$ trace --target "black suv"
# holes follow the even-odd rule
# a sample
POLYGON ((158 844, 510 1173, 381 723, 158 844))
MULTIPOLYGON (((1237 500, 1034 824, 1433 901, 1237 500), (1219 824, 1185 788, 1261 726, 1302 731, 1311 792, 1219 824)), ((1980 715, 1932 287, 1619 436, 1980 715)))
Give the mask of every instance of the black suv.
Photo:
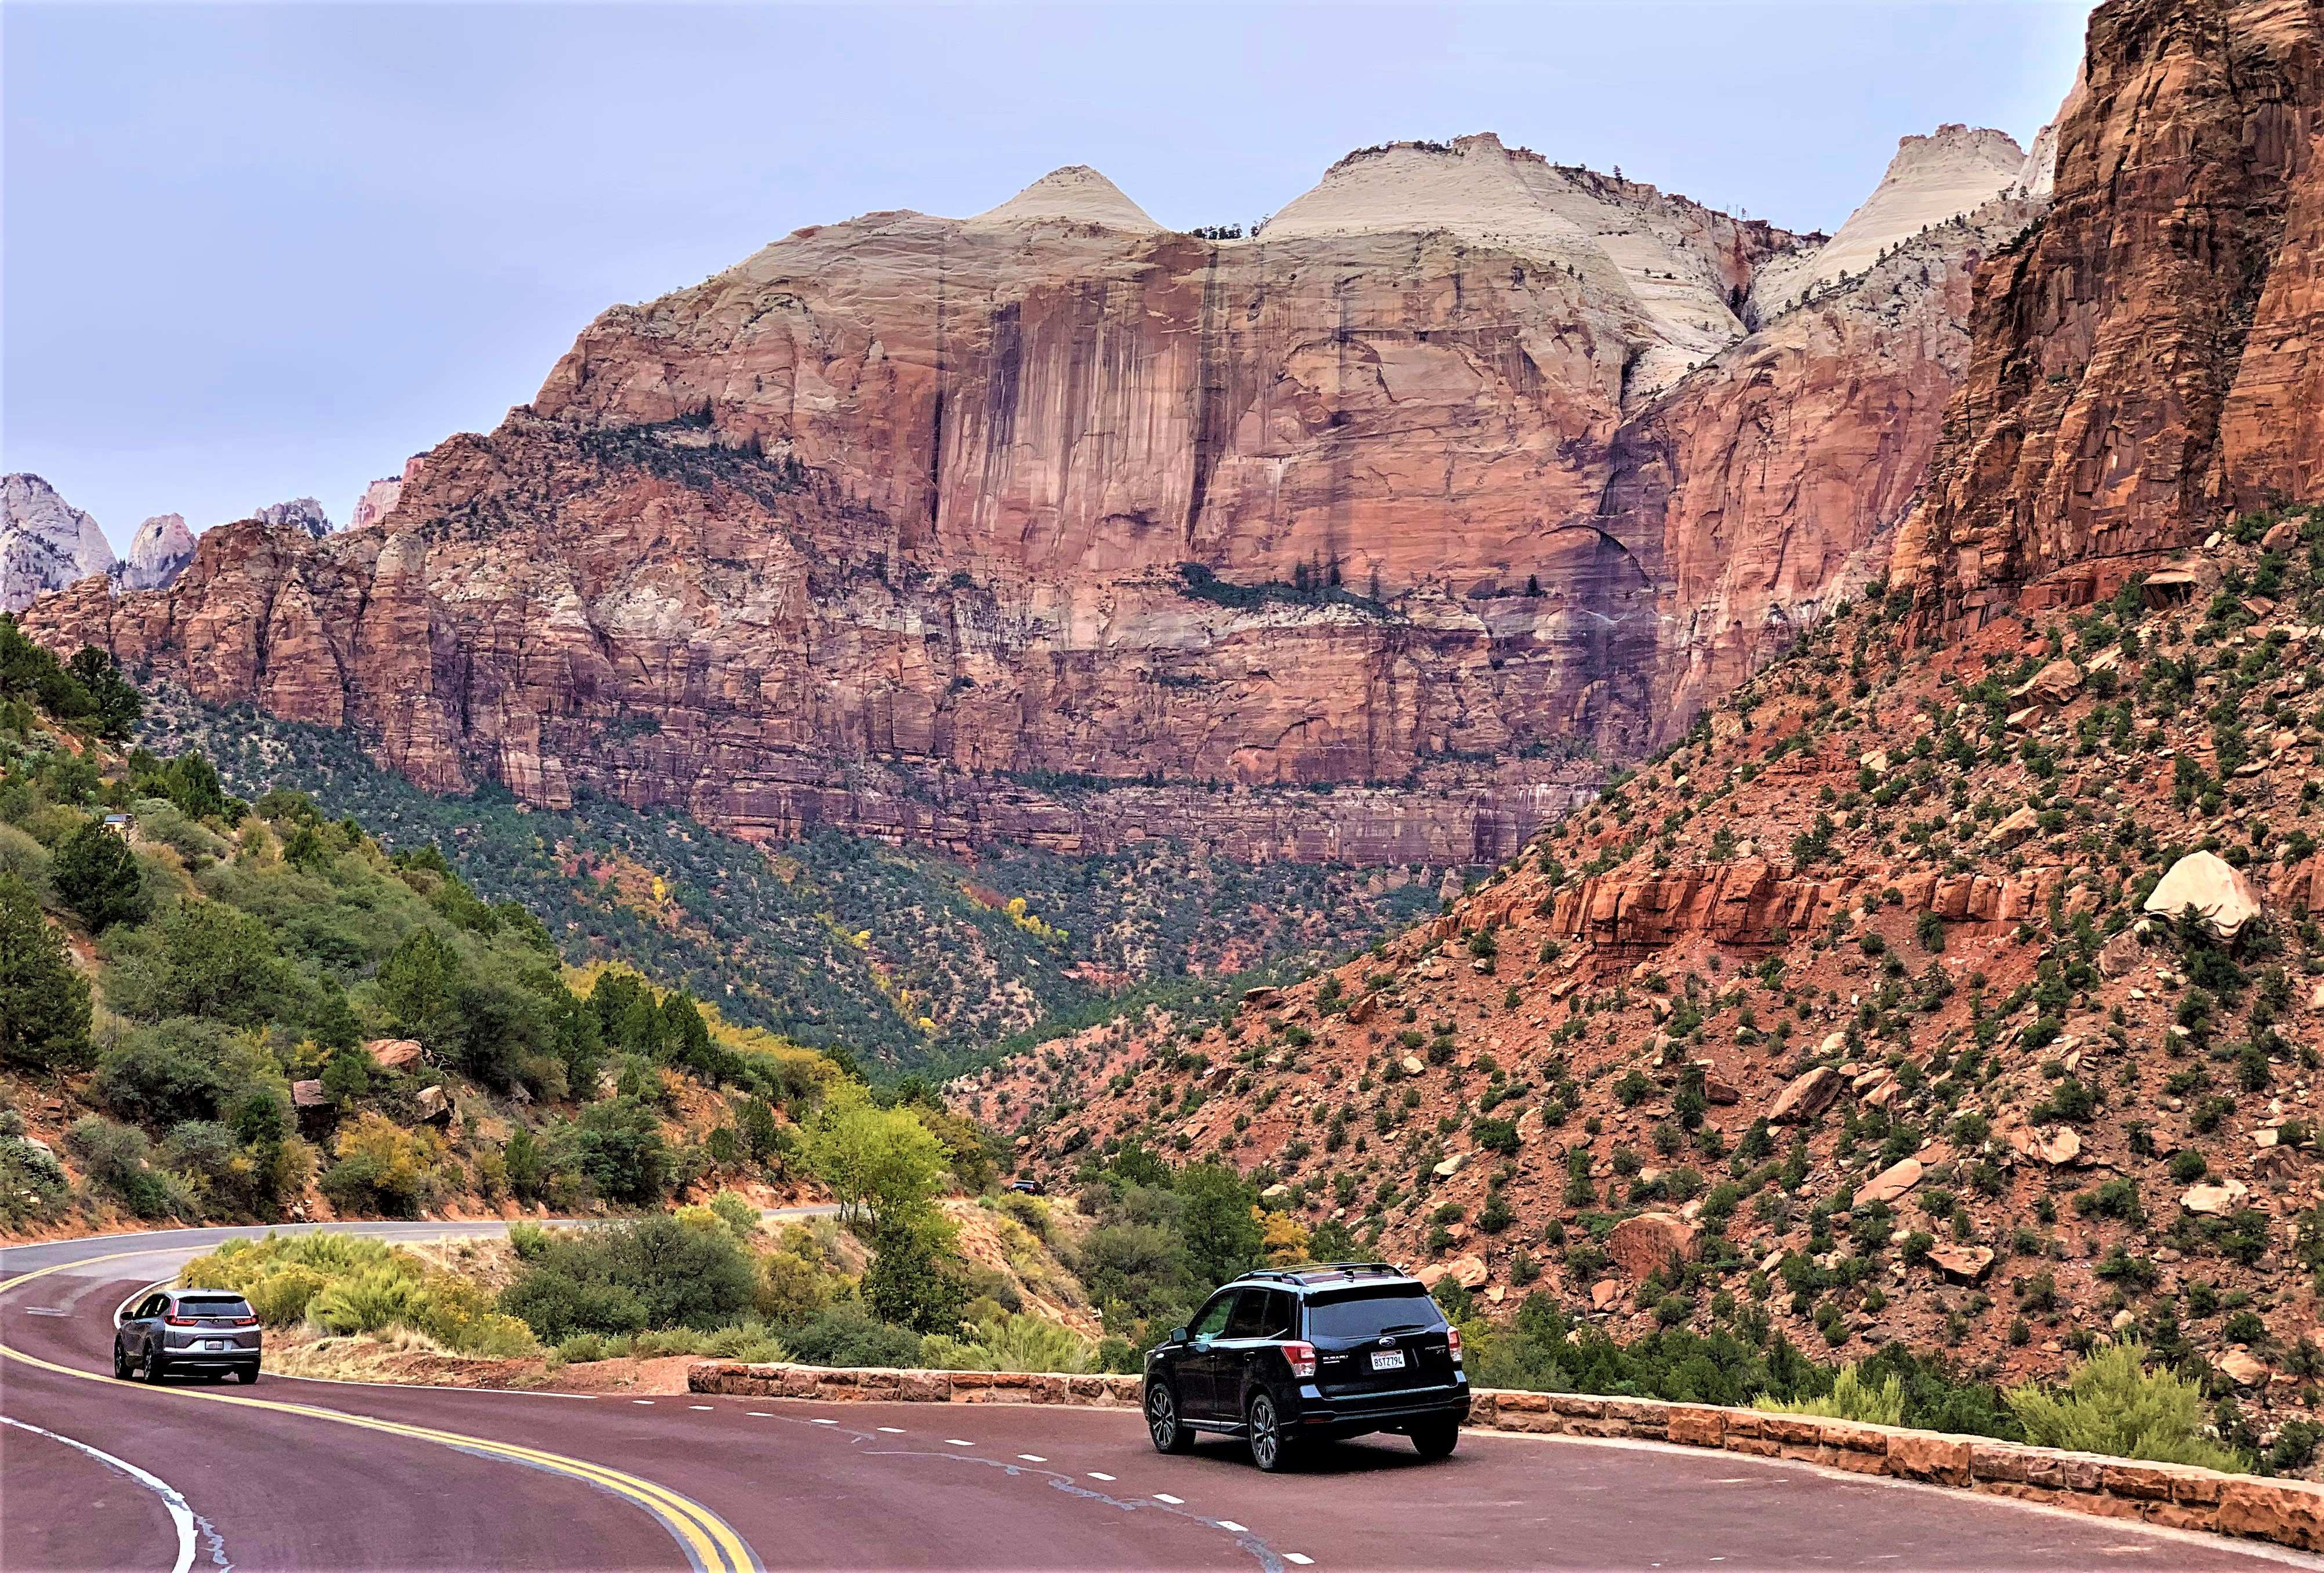
POLYGON ((119 1318, 114 1348, 114 1375, 123 1380, 140 1371, 147 1382, 159 1383, 166 1373, 180 1372, 221 1377, 229 1374, 245 1384, 258 1380, 262 1356, 260 1324, 244 1297, 228 1291, 173 1289, 151 1292, 124 1310, 119 1318))
POLYGON ((1440 1458, 1452 1452, 1471 1403, 1458 1330, 1451 1327, 1422 1283, 1385 1263, 1352 1263, 1249 1273, 1213 1293, 1189 1329, 1177 1329, 1148 1356, 1144 1384, 1145 1412, 1155 1447, 1165 1454, 1186 1451, 1198 1430, 1244 1437, 1262 1470, 1281 1469, 1302 1442, 1389 1430, 1407 1434, 1424 1458, 1440 1458))

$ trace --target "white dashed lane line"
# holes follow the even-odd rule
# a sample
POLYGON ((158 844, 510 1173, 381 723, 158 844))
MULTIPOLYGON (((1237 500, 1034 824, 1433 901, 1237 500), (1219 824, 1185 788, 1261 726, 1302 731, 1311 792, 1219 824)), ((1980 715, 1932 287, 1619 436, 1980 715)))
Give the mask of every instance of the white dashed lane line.
POLYGON ((839 1423, 834 1419, 817 1417, 811 1419, 811 1423, 825 1426, 835 1426, 839 1423))
POLYGON ((1167 1493, 1156 1493, 1153 1499, 1169 1505, 1184 1505, 1184 1499, 1167 1493))
POLYGON ((646 1406, 652 1406, 653 1400, 632 1400, 632 1404, 646 1406))
POLYGON ((696 1411, 708 1412, 713 1410, 715 1406, 706 1405, 690 1405, 689 1408, 696 1411))
POLYGON ((905 1433, 902 1428, 883 1426, 876 1428, 880 1432, 886 1434, 900 1435, 905 1433))
POLYGON ((1230 1532, 1238 1533, 1247 1532, 1247 1526, 1234 1521, 1227 1520, 1215 1521, 1218 1527, 1230 1532))
POLYGON ((1028 1454, 1019 1454, 1019 1458, 1023 1461, 1038 1464, 1042 1464, 1047 1461, 1045 1457, 1028 1454))
POLYGON ((754 1418, 774 1418, 772 1414, 768 1412, 747 1412, 749 1416, 754 1418))
POLYGON ((1096 1480, 1111 1483, 1115 1481, 1116 1477, 1109 1474, 1099 1472, 1089 1472, 1088 1477, 1096 1480))
POLYGON ((975 1446, 973 1442, 959 1439, 945 1439, 945 1445, 966 1448, 975 1446))
POLYGON ((1312 1565, 1312 1559, 1305 1555, 1295 1552, 1286 1552, 1282 1554, 1284 1561, 1301 1566, 1312 1565))

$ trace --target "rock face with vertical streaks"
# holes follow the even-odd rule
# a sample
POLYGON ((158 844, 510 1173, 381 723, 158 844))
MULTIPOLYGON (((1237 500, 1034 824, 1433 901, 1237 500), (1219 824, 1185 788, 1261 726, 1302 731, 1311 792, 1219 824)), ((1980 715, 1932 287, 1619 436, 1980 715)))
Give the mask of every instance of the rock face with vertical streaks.
MULTIPOLYGON (((956 844, 1001 836, 1071 850, 1170 834, 1242 855, 1463 861, 1498 858, 1618 760, 1650 747, 1831 600, 1863 583, 1919 475, 1962 361, 1966 271, 2033 208, 1987 203, 1749 331, 1757 272, 1822 244, 1480 137, 1354 152, 1252 237, 1218 241, 1166 231, 1095 170, 1065 169, 972 220, 890 211, 799 231, 696 287, 604 314, 500 428, 453 437, 417 462, 360 529, 324 536, 303 516, 214 529, 166 595, 77 590, 40 608, 43 638, 94 640, 208 697, 364 731, 387 763, 439 790, 491 779, 543 804, 592 789, 767 836, 823 824, 956 844)), ((2000 191, 2024 160, 1997 133, 1969 137, 2000 191)))
POLYGON ((1904 530, 1895 566, 1938 622, 1982 621, 2004 606, 2080 604, 2209 531, 2227 510, 2260 506, 2273 494, 2314 499, 2324 450, 2315 398, 2324 387, 2324 295, 2318 258, 2324 224, 2318 140, 2324 132, 2324 11, 2312 0, 2111 0, 2092 14, 2082 80, 2057 125, 2054 192, 2043 225, 1980 274, 1973 312, 1974 356, 1931 474, 1929 504, 1904 530))

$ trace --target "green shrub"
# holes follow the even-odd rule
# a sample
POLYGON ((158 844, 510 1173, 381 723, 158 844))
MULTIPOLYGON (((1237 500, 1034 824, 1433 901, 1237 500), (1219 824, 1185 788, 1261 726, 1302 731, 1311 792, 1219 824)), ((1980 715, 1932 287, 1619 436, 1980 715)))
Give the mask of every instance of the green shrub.
POLYGON ((174 1216, 189 1219, 198 1216, 180 1181, 166 1171, 153 1168, 148 1162, 152 1145, 143 1132, 95 1115, 78 1120, 66 1133, 67 1146, 81 1162, 92 1183, 118 1200, 140 1219, 155 1219, 174 1216))
POLYGON ((2248 1462, 2206 1435, 2204 1402, 2199 1383, 2166 1367, 2147 1368, 2147 1352, 2134 1341, 2094 1352, 2072 1371, 2062 1391, 2030 1384, 2007 1391, 2006 1401, 2034 1445, 2233 1471, 2246 1470, 2248 1462))
POLYGON ((1090 1342, 1065 1327, 1030 1313, 989 1314, 964 1326, 964 1336, 932 1335, 923 1340, 918 1361, 934 1368, 995 1371, 1079 1373, 1090 1369, 1094 1351, 1090 1342))
POLYGON ((100 1056, 96 1081, 97 1094, 108 1109, 124 1118, 148 1126, 165 1126, 189 1120, 216 1120, 232 1095, 252 1075, 247 1053, 236 1052, 230 1028, 215 1021, 175 1018, 132 1032, 100 1056))
POLYGON ((1903 1379, 1892 1373, 1876 1383, 1864 1378, 1858 1365, 1851 1363, 1841 1366, 1828 1394, 1784 1400, 1760 1397, 1753 1400, 1753 1407, 1767 1411, 1821 1416, 1866 1423, 1893 1426, 1902 1425, 1905 1403, 1903 1379))
POLYGON ((707 1332, 732 1322, 752 1304, 757 1280, 753 1263, 723 1227, 697 1228, 666 1215, 555 1234, 501 1297, 501 1310, 522 1320, 543 1342, 557 1342, 580 1332, 621 1333, 687 1327, 707 1332))
POLYGON ((870 1316, 859 1304, 841 1302, 783 1330, 784 1340, 798 1362, 826 1366, 915 1366, 920 1362, 921 1337, 870 1316))
POLYGON ((307 1307, 308 1319, 325 1332, 342 1335, 376 1332, 394 1325, 418 1326, 424 1308, 424 1293, 418 1280, 396 1265, 383 1265, 364 1267, 333 1281, 313 1297, 307 1307))
POLYGON ((18 1227, 32 1221, 49 1219, 61 1210, 69 1196, 69 1186, 60 1164, 45 1146, 35 1145, 21 1136, 21 1123, 11 1110, 0 1114, 0 1221, 18 1227))

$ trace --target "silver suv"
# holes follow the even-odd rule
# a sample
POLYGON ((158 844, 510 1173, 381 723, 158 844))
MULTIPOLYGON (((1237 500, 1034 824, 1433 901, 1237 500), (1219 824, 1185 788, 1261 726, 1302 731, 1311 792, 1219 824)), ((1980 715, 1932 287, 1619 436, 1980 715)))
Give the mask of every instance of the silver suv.
POLYGON ((244 1384, 257 1381, 261 1360, 261 1329, 252 1308, 242 1295, 226 1291, 175 1289, 152 1292, 135 1301, 121 1313, 114 1344, 114 1375, 124 1381, 140 1373, 148 1383, 158 1383, 169 1373, 201 1374, 216 1380, 230 1374, 244 1384))

